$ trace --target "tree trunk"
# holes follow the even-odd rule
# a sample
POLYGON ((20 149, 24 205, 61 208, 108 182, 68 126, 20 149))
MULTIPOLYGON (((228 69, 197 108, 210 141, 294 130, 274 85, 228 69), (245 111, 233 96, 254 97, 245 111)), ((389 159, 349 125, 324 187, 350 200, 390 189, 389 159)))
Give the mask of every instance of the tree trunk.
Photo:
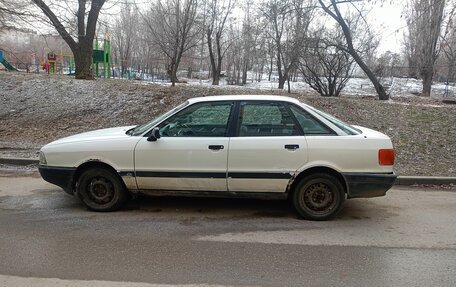
POLYGON ((207 42, 208 46, 211 69, 212 85, 219 85, 219 74, 221 73, 217 73, 217 70, 216 65, 214 52, 212 46, 212 31, 209 30, 207 33, 207 42))
POLYGON ((448 69, 447 78, 447 83, 449 84, 451 78, 452 85, 454 86, 454 75, 453 77, 454 71, 454 67, 456 63, 456 61, 452 60, 454 61, 451 61, 448 69))
POLYGON ((358 54, 355 49, 350 49, 349 47, 348 53, 353 57, 356 62, 365 73, 368 77, 374 86, 375 89, 378 95, 380 100, 388 100, 389 96, 386 92, 384 88, 380 83, 374 74, 364 62, 358 54))
MULTIPOLYGON (((284 83, 285 85, 286 78, 283 74, 282 69, 281 54, 280 47, 278 47, 279 50, 277 54, 277 67, 279 79, 279 84, 278 89, 284 89, 284 83)), ((277 44, 280 45, 280 44, 281 43, 277 44)))
POLYGON ((248 67, 249 65, 248 60, 244 63, 242 73, 242 85, 246 85, 247 81, 247 77, 248 67))
POLYGON ((214 78, 213 76, 212 85, 214 85, 218 86, 219 84, 220 78, 217 76, 215 76, 214 78))
POLYGON ((212 85, 219 85, 220 79, 221 70, 222 62, 222 58, 219 56, 217 60, 217 64, 216 68, 213 73, 213 80, 212 85))
POLYGON ((212 79, 212 85, 219 85, 220 79, 220 75, 221 71, 220 67, 216 67, 218 68, 213 72, 212 79))
POLYGON ((172 83, 173 88, 178 81, 178 79, 177 75, 179 64, 180 64, 181 54, 178 54, 176 57, 171 59, 171 63, 168 72, 168 74, 172 83))
POLYGON ((92 46, 92 42, 84 41, 79 44, 79 46, 74 52, 73 50, 75 65, 75 78, 80 79, 93 80, 94 78, 93 72, 91 68, 92 62, 92 52, 93 54, 92 46))
POLYGON ((285 76, 284 77, 280 71, 279 74, 279 84, 278 89, 282 89, 283 91, 285 83, 287 79, 285 76))
POLYGON ((271 56, 269 65, 268 78, 269 83, 271 80, 271 78, 273 70, 273 56, 271 56))
POLYGON ((431 92, 433 76, 432 67, 430 70, 428 66, 427 68, 424 68, 422 72, 423 84, 422 96, 429 97, 431 96, 431 92))
POLYGON ((173 68, 171 71, 171 75, 170 75, 173 88, 175 85, 177 81, 178 83, 177 73, 177 69, 173 68))
POLYGON ((287 78, 287 83, 288 89, 288 93, 291 93, 291 89, 290 80, 288 76, 287 78))

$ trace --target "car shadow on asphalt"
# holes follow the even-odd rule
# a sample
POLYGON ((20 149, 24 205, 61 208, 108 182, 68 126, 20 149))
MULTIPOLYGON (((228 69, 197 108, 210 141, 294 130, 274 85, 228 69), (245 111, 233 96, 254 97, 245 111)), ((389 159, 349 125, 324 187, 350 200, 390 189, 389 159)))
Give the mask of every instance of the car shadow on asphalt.
MULTIPOLYGON (((273 200, 234 198, 189 197, 177 196, 140 196, 130 201, 119 212, 90 212, 77 197, 67 195, 61 190, 34 190, 30 196, 1 197, 0 208, 24 210, 25 205, 32 209, 37 208, 51 211, 58 209, 60 214, 67 214, 73 216, 106 217, 145 216, 149 213, 157 217, 170 218, 181 218, 190 217, 196 219, 216 219, 220 218, 253 219, 269 218, 300 219, 289 200, 273 200)), ((384 208, 375 204, 375 199, 345 200, 345 207, 333 220, 369 220, 373 214, 386 214, 384 208)))
MULTIPOLYGON (((141 196, 129 202, 123 209, 124 212, 136 212, 145 213, 149 212, 166 216, 171 216, 175 215, 208 218, 228 217, 243 218, 280 218, 299 219, 299 217, 289 200, 269 200, 255 199, 192 197, 168 196, 141 196)), ((342 211, 332 220, 356 220, 371 220, 373 214, 387 214, 383 207, 376 205, 374 199, 356 199, 354 200, 346 200, 342 211), (378 208, 378 213, 374 211, 378 208)))
POLYGON ((170 196, 141 196, 131 201, 130 201, 124 209, 126 211, 132 211, 149 212, 165 214, 184 214, 196 216, 198 215, 207 216, 225 216, 248 217, 269 217, 278 218, 287 217, 296 218, 298 217, 291 205, 287 200, 270 200, 250 199, 216 198, 209 198, 170 196))

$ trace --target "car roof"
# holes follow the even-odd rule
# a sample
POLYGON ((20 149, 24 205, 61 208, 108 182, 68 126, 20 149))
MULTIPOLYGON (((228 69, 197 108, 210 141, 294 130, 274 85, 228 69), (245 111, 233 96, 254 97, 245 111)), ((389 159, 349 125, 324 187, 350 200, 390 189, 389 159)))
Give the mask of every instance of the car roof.
POLYGON ((284 96, 266 95, 222 95, 218 96, 214 96, 198 97, 192 98, 188 100, 190 104, 196 103, 199 102, 222 101, 231 101, 235 100, 240 101, 244 100, 265 101, 281 101, 294 103, 298 103, 300 102, 296 99, 289 97, 284 96))

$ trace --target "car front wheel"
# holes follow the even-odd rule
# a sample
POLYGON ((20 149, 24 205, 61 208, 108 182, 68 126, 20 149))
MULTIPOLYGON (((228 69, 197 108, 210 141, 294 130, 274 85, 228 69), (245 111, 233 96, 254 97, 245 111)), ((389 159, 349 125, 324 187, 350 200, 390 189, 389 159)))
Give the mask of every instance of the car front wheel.
POLYGON ((292 198, 294 206, 300 216, 305 219, 322 221, 323 220, 327 220, 335 216, 342 209, 345 198, 345 192, 339 180, 328 174, 321 173, 317 174, 312 174, 302 179, 296 186, 293 192, 292 198))
POLYGON ((112 211, 120 209, 125 204, 128 199, 128 194, 123 183, 122 183, 120 178, 110 170, 103 168, 95 167, 97 168, 91 168, 83 172, 79 178, 76 185, 76 190, 79 197, 82 201, 90 210, 97 211, 112 211))

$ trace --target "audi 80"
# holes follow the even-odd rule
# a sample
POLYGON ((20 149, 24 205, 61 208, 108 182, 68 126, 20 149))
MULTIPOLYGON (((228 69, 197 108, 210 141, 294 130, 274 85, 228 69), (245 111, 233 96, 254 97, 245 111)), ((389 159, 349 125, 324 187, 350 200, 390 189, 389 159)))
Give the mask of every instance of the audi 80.
POLYGON ((119 209, 136 194, 227 197, 289 198, 299 215, 304 219, 325 220, 333 217, 341 210, 346 199, 384 196, 396 179, 393 169, 394 159, 394 149, 389 137, 375 130, 347 124, 330 115, 292 98, 277 96, 216 96, 192 98, 143 125, 111 128, 87 132, 60 139, 45 145, 40 152, 39 171, 44 180, 62 187, 67 193, 78 196, 91 211, 111 211, 119 209))

